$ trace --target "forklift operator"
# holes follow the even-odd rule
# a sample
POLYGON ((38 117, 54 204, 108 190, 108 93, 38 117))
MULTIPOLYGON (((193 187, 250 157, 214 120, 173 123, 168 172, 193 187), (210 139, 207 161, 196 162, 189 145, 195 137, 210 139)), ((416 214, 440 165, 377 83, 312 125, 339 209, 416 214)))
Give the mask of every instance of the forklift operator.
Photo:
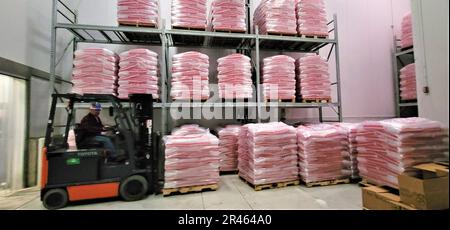
POLYGON ((80 129, 80 133, 83 141, 88 140, 99 142, 103 144, 104 148, 110 150, 109 158, 114 161, 118 161, 119 156, 118 156, 114 145, 110 138, 107 137, 101 134, 109 129, 107 127, 103 126, 102 122, 99 116, 102 108, 100 103, 92 103, 90 107, 90 112, 81 120, 80 129))

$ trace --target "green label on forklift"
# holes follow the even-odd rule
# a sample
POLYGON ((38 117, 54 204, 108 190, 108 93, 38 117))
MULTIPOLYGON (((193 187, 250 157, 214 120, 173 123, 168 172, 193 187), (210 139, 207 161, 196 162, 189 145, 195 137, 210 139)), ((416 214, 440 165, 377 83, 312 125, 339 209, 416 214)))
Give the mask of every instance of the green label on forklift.
POLYGON ((80 163, 80 159, 78 158, 71 158, 66 161, 67 165, 79 165, 80 163))

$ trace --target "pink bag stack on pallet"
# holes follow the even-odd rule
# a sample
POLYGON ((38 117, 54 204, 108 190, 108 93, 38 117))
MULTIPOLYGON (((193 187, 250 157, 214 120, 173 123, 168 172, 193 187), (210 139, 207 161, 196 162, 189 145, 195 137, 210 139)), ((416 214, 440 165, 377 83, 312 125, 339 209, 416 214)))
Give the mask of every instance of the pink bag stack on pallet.
POLYGON ((296 129, 281 122, 279 123, 257 124, 249 124, 242 127, 239 135, 238 146, 238 160, 239 176, 253 185, 259 185, 272 183, 298 181, 297 150, 296 129))
POLYGON ((159 78, 158 57, 157 53, 151 51, 146 49, 135 49, 120 54, 120 60, 119 64, 120 68, 119 73, 119 84, 118 93, 120 98, 128 98, 128 95, 133 94, 152 94, 154 99, 159 98, 159 89, 158 84, 159 78))
POLYGON ((172 27, 190 28, 197 29, 205 29, 207 21, 207 0, 172 0, 171 17, 172 23, 172 27))
POLYGON ((303 100, 331 100, 331 83, 329 75, 328 64, 326 60, 315 54, 310 54, 297 60, 297 88, 298 94, 300 94, 303 100))
POLYGON ((172 99, 177 100, 204 100, 208 99, 210 95, 209 84, 209 58, 207 55, 197 52, 188 52, 184 53, 173 55, 172 65, 171 94, 172 99))
POLYGON ((355 123, 338 123, 337 126, 342 128, 346 130, 348 138, 349 145, 350 161, 351 163, 350 168, 351 174, 351 178, 354 179, 360 178, 358 169, 357 154, 358 154, 357 149, 356 140, 357 132, 357 128, 359 124, 355 123))
POLYGON ((245 0, 213 0, 211 7, 211 15, 210 24, 213 31, 222 31, 243 32, 247 32, 246 13, 246 9, 245 0))
POLYGON ((164 138, 165 148, 165 181, 164 188, 177 188, 193 186, 217 184, 219 181, 219 162, 220 158, 219 154, 219 142, 218 138, 210 133, 208 129, 201 128, 197 125, 185 125, 178 129, 173 131, 172 134, 164 138))
POLYGON ((411 170, 414 165, 436 161, 448 161, 449 144, 448 131, 441 123, 421 118, 399 118, 377 122, 364 122, 358 127, 357 136, 358 166, 361 176, 373 183, 398 188, 398 175, 411 170))
POLYGON ((225 172, 236 171, 238 168, 238 138, 241 126, 234 125, 230 125, 223 128, 218 131, 219 140, 220 160, 220 168, 219 166, 221 172, 225 172))
POLYGON ((245 55, 237 54, 232 54, 225 57, 218 59, 218 77, 219 97, 222 99, 243 99, 252 98, 253 93, 253 89, 251 66, 251 59, 245 55))
POLYGON ((351 173, 350 168, 351 163, 349 158, 348 141, 347 131, 343 128, 328 124, 317 124, 319 125, 298 126, 297 132, 299 151, 298 150, 299 160, 299 173, 302 180, 306 183, 327 181, 332 180, 349 178, 351 173))
POLYGON ((312 36, 322 37, 326 37, 329 35, 328 31, 328 27, 327 14, 325 8, 325 4, 323 0, 301 0, 297 2, 296 6, 297 22, 298 26, 297 29, 299 35, 312 36))
POLYGON ((117 95, 117 81, 118 67, 117 65, 119 58, 115 53, 109 50, 100 48, 90 48, 86 49, 75 51, 73 74, 72 82, 75 84, 72 89, 72 93, 85 94, 102 94, 117 95))
POLYGON ((414 63, 409 65, 408 65, 400 70, 400 96, 401 100, 416 100, 417 98, 416 72, 415 65, 414 63))
POLYGON ((118 0, 118 20, 119 24, 128 25, 139 25, 157 27, 159 20, 159 0, 118 0))
POLYGON ((401 26, 401 48, 408 48, 413 46, 413 37, 412 20, 412 16, 411 12, 407 14, 403 17, 403 18, 401 26))
POLYGON ((265 58, 263 62, 263 88, 264 96, 265 100, 290 100, 295 99, 295 92, 296 94, 295 85, 295 59, 288 56, 283 55, 273 56, 274 57, 265 58))
POLYGON ((295 14, 295 0, 262 0, 258 7, 256 9, 254 13, 254 25, 259 27, 259 34, 272 34, 297 35, 297 22, 295 14))

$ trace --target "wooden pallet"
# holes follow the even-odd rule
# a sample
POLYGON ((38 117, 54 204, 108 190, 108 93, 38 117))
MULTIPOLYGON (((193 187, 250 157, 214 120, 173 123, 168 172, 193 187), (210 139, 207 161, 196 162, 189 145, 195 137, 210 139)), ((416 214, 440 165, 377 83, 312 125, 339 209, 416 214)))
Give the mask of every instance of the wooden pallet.
POLYGON ((389 186, 383 185, 380 184, 365 178, 363 178, 359 184, 359 186, 364 187, 369 187, 374 186, 383 188, 388 190, 395 194, 399 195, 399 191, 398 188, 394 188, 389 186))
POLYGON ((217 184, 209 184, 211 185, 192 186, 187 187, 175 188, 162 189, 163 196, 168 196, 174 194, 172 195, 179 194, 186 194, 195 192, 212 191, 216 191, 219 187, 219 185, 217 184))
POLYGON ((203 99, 199 100, 195 99, 197 100, 192 99, 188 100, 179 100, 175 99, 172 101, 176 102, 187 103, 203 103, 207 102, 208 99, 203 99))
POLYGON ((329 37, 330 36, 325 36, 321 35, 317 36, 318 35, 300 35, 298 36, 302 38, 306 38, 321 39, 328 39, 329 37))
POLYGON ((269 189, 282 188, 290 186, 297 186, 301 183, 297 180, 293 181, 282 182, 266 184, 258 185, 254 185, 250 182, 249 182, 245 179, 243 177, 239 177, 242 181, 246 183, 256 191, 263 191, 261 190, 269 189))
POLYGON ((172 29, 184 30, 188 30, 201 31, 206 31, 206 28, 192 27, 185 27, 177 26, 173 26, 172 29))
POLYGON ((295 37, 298 35, 296 34, 282 33, 272 32, 268 32, 267 35, 282 36, 295 37))
POLYGON ((153 28, 157 28, 158 25, 151 23, 140 23, 138 22, 134 23, 124 22, 126 23, 122 22, 118 24, 121 26, 131 26, 138 27, 153 28))
POLYGON ((220 175, 234 175, 238 174, 239 171, 237 170, 233 170, 231 171, 220 171, 220 175))
POLYGON ((290 103, 290 102, 294 103, 296 102, 296 98, 294 97, 291 99, 265 99, 265 102, 268 103, 273 102, 277 102, 281 103, 286 102, 290 103))
POLYGON ((319 186, 326 186, 342 184, 348 184, 350 183, 350 179, 338 179, 336 180, 331 180, 316 182, 304 182, 306 186, 307 187, 309 188, 319 186))
POLYGON ((234 33, 245 34, 246 32, 247 31, 237 30, 228 30, 221 29, 217 30, 213 30, 214 32, 227 33, 234 33))
POLYGON ((413 46, 408 46, 410 47, 400 48, 401 51, 405 51, 413 48, 413 46))
POLYGON ((302 102, 305 103, 331 103, 331 99, 330 98, 326 99, 328 98, 321 99, 317 98, 318 99, 302 99, 302 102))

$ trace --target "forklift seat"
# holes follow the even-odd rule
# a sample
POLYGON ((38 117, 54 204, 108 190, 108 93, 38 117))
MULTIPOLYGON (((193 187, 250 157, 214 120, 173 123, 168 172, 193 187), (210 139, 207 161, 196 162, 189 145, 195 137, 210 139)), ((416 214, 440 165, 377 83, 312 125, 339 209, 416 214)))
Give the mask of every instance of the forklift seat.
POLYGON ((76 145, 78 149, 95 149, 102 148, 104 147, 102 143, 94 140, 91 138, 85 138, 80 135, 80 124, 76 124, 74 130, 76 142, 76 145))

